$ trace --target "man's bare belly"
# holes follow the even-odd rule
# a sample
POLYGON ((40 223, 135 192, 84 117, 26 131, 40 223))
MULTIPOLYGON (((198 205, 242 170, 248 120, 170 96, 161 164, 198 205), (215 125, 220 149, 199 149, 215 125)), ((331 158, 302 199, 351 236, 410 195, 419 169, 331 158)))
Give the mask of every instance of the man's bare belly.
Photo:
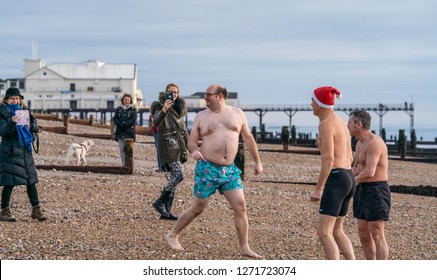
POLYGON ((208 139, 203 139, 202 144, 200 151, 205 159, 217 165, 228 166, 233 163, 238 149, 238 141, 233 141, 230 139, 223 139, 222 137, 216 141, 208 141, 208 139))

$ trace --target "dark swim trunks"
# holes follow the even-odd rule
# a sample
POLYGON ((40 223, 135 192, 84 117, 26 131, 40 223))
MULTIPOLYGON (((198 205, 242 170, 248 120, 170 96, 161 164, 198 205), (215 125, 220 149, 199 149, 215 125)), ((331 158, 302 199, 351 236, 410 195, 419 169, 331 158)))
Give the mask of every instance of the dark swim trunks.
POLYGON ((319 213, 321 214, 338 217, 339 216, 341 217, 346 216, 348 209, 349 203, 354 193, 355 189, 355 182, 352 170, 349 170, 337 168, 333 168, 328 178, 324 188, 321 200, 320 205, 319 213))
POLYGON ((356 191, 354 195, 353 208, 353 216, 358 219, 362 219, 368 221, 375 221, 380 220, 389 221, 389 213, 391 206, 391 193, 390 188, 387 182, 383 181, 384 182, 377 182, 359 183, 357 186, 356 191))
POLYGON ((218 190, 221 195, 224 191, 228 191, 243 188, 242 183, 240 176, 241 171, 236 167, 234 163, 228 166, 220 166, 210 162, 206 160, 201 160, 196 163, 194 179, 194 195, 200 198, 208 198, 212 195, 218 190))

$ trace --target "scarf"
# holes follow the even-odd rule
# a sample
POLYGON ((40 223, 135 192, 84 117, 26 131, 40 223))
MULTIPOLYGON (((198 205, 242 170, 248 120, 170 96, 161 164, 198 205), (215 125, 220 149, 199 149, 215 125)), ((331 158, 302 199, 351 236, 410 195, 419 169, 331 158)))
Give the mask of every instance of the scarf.
MULTIPOLYGON (((31 154, 32 150, 32 143, 35 139, 33 135, 30 131, 28 126, 27 125, 23 126, 19 125, 16 125, 16 129, 18 137, 19 145, 23 147, 26 147, 31 154)), ((17 113, 14 112, 21 109, 19 104, 7 104, 8 108, 9 107, 10 111, 13 116, 17 113)))
POLYGON ((125 110, 130 109, 128 108, 132 107, 132 103, 131 105, 125 106, 126 105, 121 105, 121 107, 125 110))

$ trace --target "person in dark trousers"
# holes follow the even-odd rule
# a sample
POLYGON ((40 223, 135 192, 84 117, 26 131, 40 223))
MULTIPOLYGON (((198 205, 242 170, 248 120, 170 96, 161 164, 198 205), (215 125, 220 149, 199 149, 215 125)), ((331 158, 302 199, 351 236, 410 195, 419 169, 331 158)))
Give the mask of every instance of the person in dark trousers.
POLYGON ((167 184, 163 189, 160 196, 152 205, 161 216, 161 219, 176 220, 179 218, 171 213, 171 212, 177 186, 184 180, 185 176, 182 165, 187 159, 187 150, 186 146, 188 139, 188 133, 185 126, 184 120, 187 110, 185 100, 179 96, 179 89, 178 85, 172 83, 167 85, 164 96, 160 94, 159 101, 151 103, 151 111, 155 113, 152 123, 158 127, 158 150, 160 162, 160 167, 162 171, 170 172, 171 176, 167 184))
POLYGON ((129 94, 125 93, 121 99, 121 104, 116 110, 114 117, 114 123, 116 127, 115 134, 115 139, 119 144, 120 156, 123 167, 125 164, 125 154, 124 152, 125 140, 131 140, 135 141, 136 137, 135 130, 135 126, 137 118, 137 110, 133 104, 132 98, 129 94))
POLYGON ((10 200, 14 187, 18 185, 23 185, 27 186, 27 193, 32 207, 31 218, 43 221, 47 219, 45 212, 40 205, 36 184, 38 179, 36 168, 32 154, 32 143, 34 139, 32 132, 38 132, 38 127, 36 121, 22 101, 24 99, 18 88, 9 88, 6 92, 5 96, 0 106, 0 134, 1 138, 0 149, 0 184, 3 188, 1 199, 0 221, 5 221, 14 222, 17 220, 12 214, 10 208, 10 200), (29 113, 22 124, 16 122, 21 122, 19 113, 26 111, 29 113))

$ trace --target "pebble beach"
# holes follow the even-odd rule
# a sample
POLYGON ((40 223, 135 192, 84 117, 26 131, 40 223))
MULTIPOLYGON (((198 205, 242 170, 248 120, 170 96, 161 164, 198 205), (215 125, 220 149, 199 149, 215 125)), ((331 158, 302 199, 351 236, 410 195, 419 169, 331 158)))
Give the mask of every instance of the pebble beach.
MULTIPOLYGON (((213 195, 205 212, 182 232, 179 240, 185 251, 174 251, 169 249, 163 237, 170 230, 174 222, 161 220, 150 204, 156 199, 167 179, 164 173, 154 171, 156 164, 156 155, 152 136, 138 136, 134 151, 135 170, 133 175, 104 174, 40 169, 38 187, 41 204, 49 219, 43 222, 32 220, 30 216, 31 211, 25 187, 15 187, 11 201, 11 211, 18 220, 14 223, 0 222, 0 259, 63 260, 183 260, 203 259, 208 260, 246 260, 240 253, 233 220, 233 213, 224 197, 218 194, 213 195)), ((252 250, 271 260, 315 260, 324 259, 324 252, 316 234, 318 211, 318 204, 310 202, 309 197, 319 174, 320 160, 319 155, 267 152, 260 152, 265 172, 255 177, 253 171, 253 161, 247 151, 244 186, 247 203, 250 231, 249 237, 252 250)), ((437 197, 392 193, 392 206, 391 215, 385 229, 389 250, 389 258, 393 260, 437 260, 437 197)), ((437 164, 389 160, 389 185, 437 186, 437 164)), ((40 152, 33 156, 37 165, 65 165, 67 150, 71 143, 79 143, 87 138, 44 132, 40 133, 40 152)), ((117 142, 111 140, 93 139, 96 144, 87 154, 88 165, 107 166, 119 166, 120 162, 117 142)), ((191 204, 194 160, 190 158, 184 166, 186 179, 179 185, 175 200, 174 211, 177 215, 191 204)), ((352 206, 350 206, 345 225, 345 230, 353 245, 357 259, 364 259, 358 237, 356 220, 352 216, 352 206)), ((108 133, 107 129, 91 128, 72 124, 70 133, 108 133)), ((260 149, 283 149, 280 145, 258 144, 260 149)), ((42 121, 42 125, 56 125, 48 121, 42 121)))

